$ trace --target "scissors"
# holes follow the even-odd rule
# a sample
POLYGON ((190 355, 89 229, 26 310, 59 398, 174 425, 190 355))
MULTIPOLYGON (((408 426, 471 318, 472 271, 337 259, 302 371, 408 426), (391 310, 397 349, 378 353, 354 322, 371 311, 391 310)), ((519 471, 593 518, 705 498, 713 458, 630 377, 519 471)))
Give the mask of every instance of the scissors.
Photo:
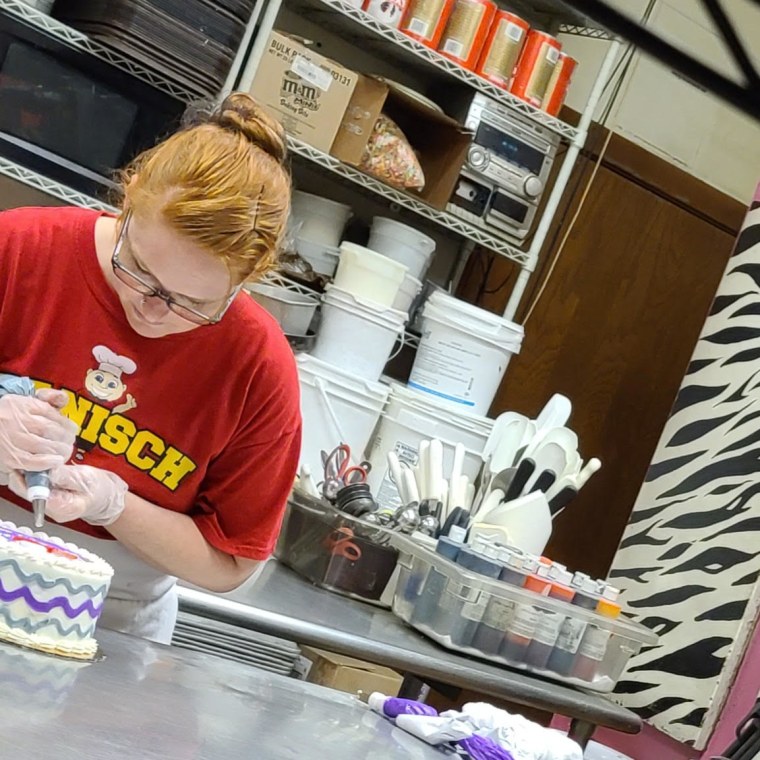
POLYGON ((347 527, 341 527, 332 532, 325 540, 326 545, 332 555, 342 557, 351 561, 358 561, 361 557, 361 550, 353 540, 355 538, 353 530, 347 527))
POLYGON ((324 471, 323 494, 328 500, 334 500, 339 490, 345 486, 360 483, 365 483, 371 466, 369 462, 365 461, 356 466, 351 466, 351 448, 345 444, 339 444, 329 455, 322 451, 323 457, 324 471))

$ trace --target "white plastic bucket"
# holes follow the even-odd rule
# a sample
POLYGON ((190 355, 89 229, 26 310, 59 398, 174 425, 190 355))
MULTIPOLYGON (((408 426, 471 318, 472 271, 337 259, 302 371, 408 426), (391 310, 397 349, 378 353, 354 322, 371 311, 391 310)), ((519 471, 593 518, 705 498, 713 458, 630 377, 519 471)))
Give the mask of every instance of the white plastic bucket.
POLYGON ((302 237, 297 237, 295 243, 297 251, 301 257, 307 261, 315 272, 329 277, 333 277, 338 265, 340 252, 339 248, 325 245, 321 243, 317 243, 302 237))
POLYGON ((294 191, 292 197, 292 208, 291 212, 295 222, 301 225, 296 234, 300 237, 331 247, 338 247, 346 225, 352 213, 349 206, 320 196, 299 191, 294 191))
POLYGON ((524 334, 522 327, 498 315, 463 302, 439 290, 432 294, 425 305, 422 314, 422 337, 408 383, 409 387, 429 394, 455 407, 466 408, 477 414, 487 414, 512 355, 519 353, 524 334))
POLYGON ((394 302, 393 308, 408 313, 415 299, 422 289, 422 282, 407 273, 404 279, 394 302))
POLYGON ((306 335, 310 324, 319 304, 319 299, 316 295, 308 295, 295 292, 284 287, 262 283, 254 283, 245 288, 260 305, 274 316, 286 334, 295 336, 306 335))
POLYGON ((436 247, 435 241, 415 228, 385 217, 374 217, 367 247, 407 266, 409 270, 409 274, 419 280, 423 278, 436 247))
POLYGON ((340 247, 340 259, 334 282, 335 286, 359 298, 387 307, 392 307, 408 270, 406 266, 370 249, 348 242, 343 242, 340 247))
POLYGON ((465 448, 463 471, 474 483, 482 464, 481 455, 493 425, 493 420, 442 406, 426 394, 419 393, 394 383, 391 387, 391 393, 368 449, 368 458, 372 465, 369 480, 372 490, 381 506, 399 506, 401 501, 395 484, 389 471, 386 455, 393 450, 401 460, 413 466, 417 463, 419 447, 422 441, 437 438, 442 441, 444 454, 444 471, 450 471, 453 464, 454 450, 457 443, 462 443, 465 448))
POLYGON ((322 481, 321 451, 329 452, 340 443, 347 443, 351 448, 353 461, 357 463, 362 460, 366 448, 389 393, 389 386, 362 380, 305 354, 299 354, 296 358, 300 382, 303 429, 300 463, 308 465, 316 482, 322 481))
POLYGON ((357 297, 333 285, 328 287, 322 299, 322 316, 315 346, 311 353, 317 358, 365 380, 377 381, 382 373, 397 340, 403 332, 407 314, 388 307, 384 307, 357 297))

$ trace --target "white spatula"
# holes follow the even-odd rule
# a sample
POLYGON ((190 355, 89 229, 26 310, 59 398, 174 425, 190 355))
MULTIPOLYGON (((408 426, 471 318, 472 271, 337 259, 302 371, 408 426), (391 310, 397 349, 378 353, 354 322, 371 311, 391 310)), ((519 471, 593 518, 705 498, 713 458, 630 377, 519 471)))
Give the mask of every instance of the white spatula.
POLYGON ((572 411, 572 405, 569 399, 561 394, 554 394, 539 414, 535 421, 538 432, 550 429, 566 426, 572 411))

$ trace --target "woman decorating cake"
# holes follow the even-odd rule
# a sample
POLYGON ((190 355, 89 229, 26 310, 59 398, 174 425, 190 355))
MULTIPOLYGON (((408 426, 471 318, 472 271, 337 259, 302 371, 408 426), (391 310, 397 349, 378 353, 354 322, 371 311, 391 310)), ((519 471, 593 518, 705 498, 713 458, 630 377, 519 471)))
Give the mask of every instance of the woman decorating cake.
POLYGON ((176 620, 176 577, 213 591, 229 591, 244 582, 271 552, 296 470, 300 444, 298 384, 292 353, 276 322, 241 290, 243 283, 260 277, 273 266, 289 210, 290 189, 283 132, 247 95, 233 94, 213 113, 138 157, 124 173, 122 213, 117 217, 78 208, 23 208, 0 213, 0 372, 33 378, 38 388, 37 398, 8 395, 0 398, 0 483, 0 519, 31 525, 22 471, 51 470, 52 491, 46 515, 57 523, 50 532, 102 556, 116 571, 99 625, 168 643, 176 620))

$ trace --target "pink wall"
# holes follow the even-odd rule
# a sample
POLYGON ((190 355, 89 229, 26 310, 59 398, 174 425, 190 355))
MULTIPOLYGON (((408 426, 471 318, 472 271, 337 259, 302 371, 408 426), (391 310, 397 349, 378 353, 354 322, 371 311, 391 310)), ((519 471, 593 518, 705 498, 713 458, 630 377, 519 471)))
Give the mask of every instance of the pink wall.
POLYGON ((730 691, 720 719, 706 750, 702 758, 705 760, 723 751, 730 745, 734 738, 736 728, 739 723, 753 707, 760 691, 760 626, 756 625, 734 683, 730 691))
MULTIPOLYGON (((753 707, 760 691, 760 627, 756 627, 715 730, 703 753, 678 742, 645 723, 641 733, 637 735, 628 735, 605 729, 599 729, 594 735, 594 740, 625 754, 636 760, 710 760, 728 748, 734 739, 737 726, 753 707)), ((556 728, 566 729, 569 723, 567 719, 556 717, 552 724, 556 728)))

